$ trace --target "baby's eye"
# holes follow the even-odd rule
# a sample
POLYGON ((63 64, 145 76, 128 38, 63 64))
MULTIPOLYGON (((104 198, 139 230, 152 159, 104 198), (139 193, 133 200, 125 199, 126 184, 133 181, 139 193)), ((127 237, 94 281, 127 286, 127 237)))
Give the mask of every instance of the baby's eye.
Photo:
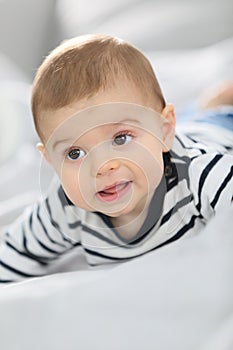
POLYGON ((79 159, 84 156, 85 156, 85 152, 83 150, 76 148, 78 149, 73 149, 68 152, 67 154, 67 158, 70 160, 75 160, 79 159))
POLYGON ((126 144, 132 140, 133 136, 129 134, 125 133, 124 133, 117 135, 114 139, 113 144, 118 145, 122 145, 126 144))

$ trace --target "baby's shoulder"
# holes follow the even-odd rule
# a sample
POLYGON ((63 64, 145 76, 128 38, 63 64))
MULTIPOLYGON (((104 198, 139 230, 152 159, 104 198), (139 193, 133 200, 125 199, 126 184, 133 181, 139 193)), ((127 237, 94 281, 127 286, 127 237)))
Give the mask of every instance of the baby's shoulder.
POLYGON ((233 156, 226 147, 202 141, 189 135, 178 133, 175 138, 174 146, 172 151, 178 159, 185 161, 188 166, 188 171, 187 171, 190 187, 195 192, 200 192, 200 188, 204 188, 209 190, 219 185, 231 170, 233 163, 233 156))
POLYGON ((227 154, 233 154, 233 133, 232 131, 222 127, 211 125, 203 125, 196 123, 192 123, 180 127, 176 130, 175 143, 175 148, 177 143, 182 143, 182 147, 183 147, 188 151, 194 149, 194 150, 199 149, 201 154, 206 153, 211 153, 215 152, 227 154))

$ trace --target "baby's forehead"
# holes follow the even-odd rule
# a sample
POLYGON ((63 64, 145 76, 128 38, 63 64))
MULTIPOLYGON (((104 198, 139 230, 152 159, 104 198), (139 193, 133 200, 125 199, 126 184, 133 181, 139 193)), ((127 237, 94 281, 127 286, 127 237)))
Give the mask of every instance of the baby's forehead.
POLYGON ((126 125, 148 129, 148 131, 153 129, 156 125, 161 126, 162 118, 160 114, 149 108, 139 105, 127 103, 110 103, 95 106, 79 111, 70 115, 66 112, 64 115, 55 113, 53 117, 53 121, 50 122, 48 126, 50 133, 48 143, 52 144, 57 141, 68 138, 75 141, 83 135, 94 129, 99 130, 112 125, 126 125))

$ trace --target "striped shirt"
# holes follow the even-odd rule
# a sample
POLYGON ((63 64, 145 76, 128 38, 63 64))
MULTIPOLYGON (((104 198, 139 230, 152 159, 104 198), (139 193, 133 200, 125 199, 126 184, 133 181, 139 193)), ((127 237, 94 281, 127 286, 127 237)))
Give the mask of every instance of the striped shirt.
POLYGON ((58 179, 55 178, 47 195, 31 207, 26 210, 23 214, 9 229, 0 248, 0 282, 4 283, 21 280, 26 278, 42 276, 49 273, 51 267, 62 256, 79 245, 89 265, 93 266, 124 262, 152 251, 180 239, 198 234, 215 213, 229 207, 233 196, 233 141, 232 132, 226 130, 208 126, 207 131, 202 124, 200 129, 190 127, 191 132, 177 133, 172 150, 164 155, 165 174, 154 194, 145 221, 135 236, 129 241, 120 236, 111 224, 110 219, 103 214, 95 212, 88 212, 73 205, 66 196, 58 179))

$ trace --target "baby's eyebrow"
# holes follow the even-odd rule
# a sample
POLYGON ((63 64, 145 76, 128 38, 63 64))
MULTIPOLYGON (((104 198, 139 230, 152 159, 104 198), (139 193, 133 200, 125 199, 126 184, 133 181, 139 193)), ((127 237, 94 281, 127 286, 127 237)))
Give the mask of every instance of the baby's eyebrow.
POLYGON ((53 149, 53 150, 60 144, 66 144, 71 142, 71 139, 61 139, 63 140, 59 140, 54 143, 52 147, 53 149))
MULTIPOLYGON (((117 122, 103 124, 102 126, 108 125, 112 124, 110 125, 115 125, 128 124, 126 123, 131 124, 133 123, 140 124, 142 123, 140 121, 136 119, 131 119, 127 118, 122 120, 121 120, 117 122)), ((72 140, 69 138, 66 139, 58 140, 53 144, 52 148, 54 151, 56 147, 57 148, 58 145, 63 144, 70 144, 72 140)))
POLYGON ((128 124, 126 123, 130 124, 132 123, 141 124, 141 123, 140 121, 136 119, 131 119, 128 118, 124 119, 118 122, 112 124, 118 124, 116 125, 123 124, 128 124))

